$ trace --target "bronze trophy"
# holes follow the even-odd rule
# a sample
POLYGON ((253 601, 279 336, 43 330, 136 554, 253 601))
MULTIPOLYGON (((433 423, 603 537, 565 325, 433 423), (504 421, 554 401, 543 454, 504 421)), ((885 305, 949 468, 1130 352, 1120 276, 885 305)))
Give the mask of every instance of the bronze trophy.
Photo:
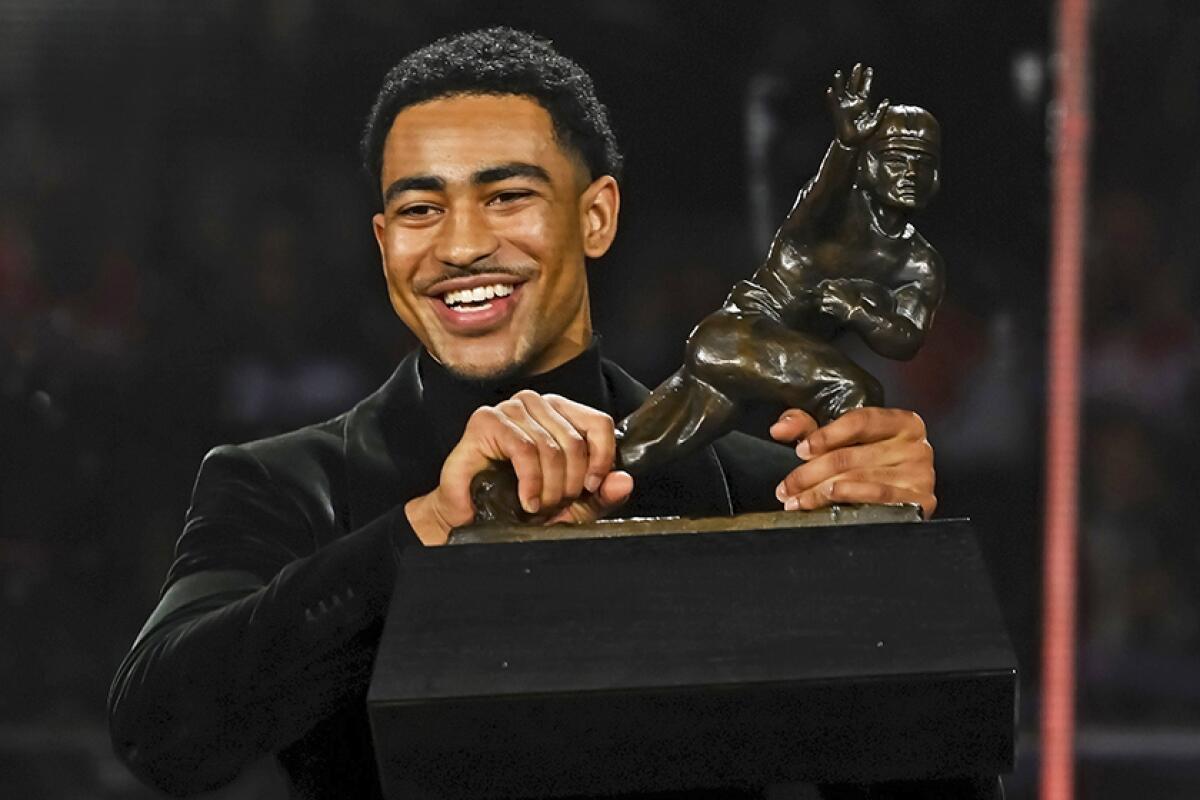
MULTIPOLYGON (((912 105, 871 104, 872 68, 856 65, 847 77, 838 71, 826 93, 836 133, 815 175, 800 191, 792 210, 775 235, 766 259, 750 279, 737 282, 722 307, 702 320, 687 339, 683 366, 653 391, 641 407, 618 423, 617 467, 637 476, 704 446, 732 430, 749 403, 766 402, 807 411, 822 425, 857 407, 883 405, 883 390, 878 381, 830 342, 841 331, 854 332, 874 351, 888 358, 909 359, 916 354, 930 328, 944 289, 942 258, 909 221, 938 192, 941 127, 928 111, 912 105)), ((539 518, 523 512, 517 498, 516 475, 508 464, 478 474, 472 485, 477 524, 455 532, 450 542, 654 533, 668 531, 781 527, 920 518, 914 506, 843 506, 819 511, 752 514, 740 521, 605 521, 568 530, 563 526, 538 531, 539 518)))

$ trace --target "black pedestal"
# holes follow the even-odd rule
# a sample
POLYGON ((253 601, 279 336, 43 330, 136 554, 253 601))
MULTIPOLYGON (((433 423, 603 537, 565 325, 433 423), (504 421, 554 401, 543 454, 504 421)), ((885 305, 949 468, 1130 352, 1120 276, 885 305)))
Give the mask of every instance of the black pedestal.
POLYGON ((369 695, 369 710, 383 786, 389 798, 548 796, 755 786, 798 781, 857 782, 994 774, 1011 770, 1015 738, 1016 664, 968 521, 937 522, 409 549, 405 552, 369 695))

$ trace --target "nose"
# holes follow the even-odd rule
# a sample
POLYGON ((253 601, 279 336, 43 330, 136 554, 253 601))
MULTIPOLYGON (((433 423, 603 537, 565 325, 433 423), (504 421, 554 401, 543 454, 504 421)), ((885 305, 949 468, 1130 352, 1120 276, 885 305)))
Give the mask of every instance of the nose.
POLYGON ((904 177, 909 178, 916 178, 918 164, 916 158, 907 158, 905 161, 904 177))
POLYGON ((440 228, 433 256, 443 263, 455 267, 465 268, 491 255, 498 248, 498 239, 491 229, 485 216, 480 209, 468 204, 450 209, 445 220, 440 228))

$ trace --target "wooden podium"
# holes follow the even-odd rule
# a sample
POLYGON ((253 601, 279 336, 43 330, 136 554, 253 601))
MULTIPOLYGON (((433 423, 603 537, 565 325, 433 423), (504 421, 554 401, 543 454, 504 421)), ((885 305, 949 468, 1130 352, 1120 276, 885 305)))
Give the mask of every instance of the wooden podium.
POLYGON ((413 548, 406 550, 368 696, 369 712, 382 784, 388 798, 550 797, 731 787, 751 788, 790 782, 861 782, 990 775, 1011 771, 1014 756, 1017 688, 1016 664, 969 521, 947 521, 413 548))

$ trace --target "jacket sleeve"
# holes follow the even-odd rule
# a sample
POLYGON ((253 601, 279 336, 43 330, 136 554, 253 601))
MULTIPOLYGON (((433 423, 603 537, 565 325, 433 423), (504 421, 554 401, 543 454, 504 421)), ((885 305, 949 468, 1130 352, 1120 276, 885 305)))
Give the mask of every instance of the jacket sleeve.
POLYGON ((315 544, 322 515, 309 508, 297 491, 278 484, 247 448, 227 446, 212 451, 203 461, 163 597, 117 672, 108 700, 111 735, 118 755, 142 779, 172 794, 191 794, 232 781, 245 765, 296 740, 320 719, 366 688, 396 570, 395 547, 413 537, 400 507, 318 549, 315 544))
POLYGON ((775 488, 783 478, 802 463, 791 448, 738 432, 732 432, 713 443, 725 474, 734 513, 782 510, 782 505, 775 496, 775 488))

